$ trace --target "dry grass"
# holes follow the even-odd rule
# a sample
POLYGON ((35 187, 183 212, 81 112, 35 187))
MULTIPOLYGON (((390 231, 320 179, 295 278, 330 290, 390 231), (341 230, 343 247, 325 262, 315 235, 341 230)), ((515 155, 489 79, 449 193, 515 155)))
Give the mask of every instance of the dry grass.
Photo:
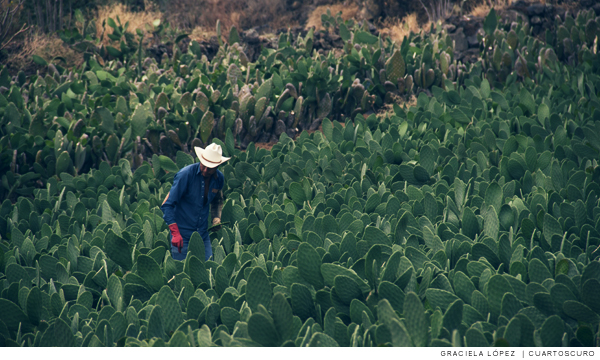
POLYGON ((382 35, 390 37, 392 41, 397 44, 401 44, 405 36, 407 36, 411 33, 418 33, 424 29, 427 31, 430 29, 430 23, 419 25, 416 12, 408 15, 401 19, 393 18, 386 18, 382 24, 383 28, 379 30, 382 34, 382 35))
MULTIPOLYGON (((492 7, 496 10, 503 10, 510 6, 512 2, 511 0, 487 0, 489 1, 484 1, 477 5, 470 11, 468 15, 475 17, 480 17, 485 18, 488 14, 492 7)), ((541 1, 545 4, 545 0, 541 1)))
MULTIPOLYGON (((111 6, 106 6, 99 8, 96 18, 96 32, 97 38, 101 37, 103 32, 112 33, 112 28, 106 24, 104 30, 101 23, 111 17, 118 25, 117 16, 123 26, 129 21, 129 25, 127 31, 135 34, 137 28, 146 33, 145 27, 146 23, 151 25, 154 20, 162 18, 162 14, 157 11, 147 10, 143 12, 132 12, 125 5, 118 3, 111 6)), ((101 39, 103 44, 107 44, 112 41, 105 36, 101 39)))
POLYGON ((472 10, 469 15, 475 17, 486 17, 491 9, 491 7, 487 2, 486 4, 485 2, 478 5, 474 8, 472 10))
POLYGON ((54 58, 59 57, 65 60, 65 62, 56 62, 66 68, 71 69, 80 66, 83 62, 83 58, 82 54, 75 51, 70 48, 55 34, 47 34, 40 32, 28 32, 20 43, 20 47, 9 50, 9 55, 6 60, 6 64, 9 69, 17 71, 23 69, 26 73, 31 72, 37 67, 32 60, 32 56, 36 55, 41 57, 50 63, 54 58))
POLYGON ((323 30, 321 19, 321 15, 326 13, 329 8, 332 16, 336 16, 340 11, 342 12, 341 16, 344 21, 351 19, 356 19, 359 11, 358 7, 354 2, 350 4, 338 4, 326 5, 318 6, 309 16, 306 23, 305 30, 315 26, 315 30, 323 30))
POLYGON ((406 107, 407 109, 414 106, 417 106, 417 97, 413 94, 412 93, 407 101, 399 103, 400 106, 406 105, 406 107))
POLYGON ((201 26, 196 26, 191 32, 189 36, 191 38, 190 39, 198 41, 201 40, 207 40, 211 38, 212 36, 216 36, 217 34, 215 29, 213 28, 209 28, 201 26))
POLYGON ((383 118, 388 117, 395 115, 395 111, 393 109, 394 103, 407 110, 410 108, 417 105, 417 97, 412 93, 406 100, 405 96, 392 95, 393 103, 386 104, 381 108, 380 108, 376 114, 379 118, 383 118))
POLYGON ((222 28, 222 35, 226 35, 232 26, 236 26, 238 30, 269 25, 273 28, 286 27, 293 21, 291 13, 286 10, 286 0, 241 0, 233 1, 211 0, 171 0, 165 14, 168 21, 183 29, 192 29, 201 28, 197 32, 210 32, 205 29, 215 29, 216 21, 220 21, 222 28))

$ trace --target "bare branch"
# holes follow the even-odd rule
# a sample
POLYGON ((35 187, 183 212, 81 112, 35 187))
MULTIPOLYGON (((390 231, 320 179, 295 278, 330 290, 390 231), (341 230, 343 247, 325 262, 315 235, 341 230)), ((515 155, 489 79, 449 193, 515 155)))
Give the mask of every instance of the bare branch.
POLYGON ((29 25, 28 27, 27 24, 23 24, 22 28, 17 32, 7 41, 0 47, 0 50, 2 50, 10 44, 15 37, 29 29, 29 25))

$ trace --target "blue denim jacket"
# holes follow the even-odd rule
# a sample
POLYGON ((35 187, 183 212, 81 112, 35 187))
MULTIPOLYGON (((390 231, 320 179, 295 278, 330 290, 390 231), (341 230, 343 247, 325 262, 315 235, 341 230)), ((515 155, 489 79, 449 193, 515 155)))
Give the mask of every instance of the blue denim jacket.
POLYGON ((205 206, 204 191, 205 182, 201 172, 199 163, 194 163, 183 168, 175 175, 172 186, 170 190, 168 198, 161 207, 163 214, 163 218, 168 225, 175 223, 177 224, 184 242, 182 250, 180 255, 177 248, 172 248, 173 257, 179 260, 185 259, 190 238, 193 232, 197 231, 203 239, 205 244, 205 254, 207 259, 212 255, 212 251, 208 232, 209 214, 210 205, 212 201, 224 185, 224 176, 222 172, 217 170, 210 182, 208 194, 208 199, 205 206))

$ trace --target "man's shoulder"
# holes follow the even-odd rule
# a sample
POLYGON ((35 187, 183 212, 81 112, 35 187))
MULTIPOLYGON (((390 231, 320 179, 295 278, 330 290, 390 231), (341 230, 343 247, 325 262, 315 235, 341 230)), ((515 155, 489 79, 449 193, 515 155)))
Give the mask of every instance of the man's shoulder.
POLYGON ((188 165, 179 170, 179 173, 184 174, 195 174, 199 169, 199 163, 195 163, 188 165))

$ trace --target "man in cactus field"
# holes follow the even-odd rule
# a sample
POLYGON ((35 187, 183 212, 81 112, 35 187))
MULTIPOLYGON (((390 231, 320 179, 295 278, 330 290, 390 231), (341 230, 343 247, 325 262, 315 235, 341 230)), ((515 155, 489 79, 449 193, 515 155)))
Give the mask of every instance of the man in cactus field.
POLYGON ((179 260, 185 260, 188 250, 189 240, 193 232, 197 231, 203 239, 205 248, 205 261, 213 255, 208 230, 209 206, 213 226, 220 223, 223 200, 222 190, 224 183, 224 175, 217 167, 231 158, 222 157, 222 149, 220 145, 213 143, 205 148, 195 147, 195 151, 200 161, 185 167, 176 174, 173 180, 173 184, 162 205, 163 217, 170 230, 171 236, 171 252, 174 259, 179 260))

